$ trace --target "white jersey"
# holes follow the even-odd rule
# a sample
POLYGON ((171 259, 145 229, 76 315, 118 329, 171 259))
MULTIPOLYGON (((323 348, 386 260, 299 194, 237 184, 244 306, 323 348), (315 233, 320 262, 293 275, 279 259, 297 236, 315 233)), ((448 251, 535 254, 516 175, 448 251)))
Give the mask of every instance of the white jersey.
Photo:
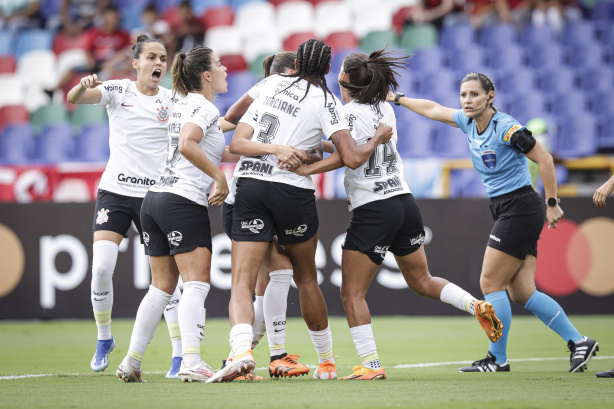
POLYGON ((366 163, 354 170, 346 167, 344 183, 348 199, 348 203, 350 211, 364 204, 411 192, 404 179, 403 164, 396 147, 398 139, 394 111, 388 103, 383 102, 379 104, 380 114, 370 104, 359 104, 354 100, 343 107, 343 113, 348 123, 352 136, 358 145, 366 143, 374 136, 380 122, 393 127, 393 134, 390 141, 377 147, 366 163))
MULTIPOLYGON (((342 103, 332 94, 326 94, 326 106, 324 91, 313 84, 303 102, 299 102, 305 94, 308 81, 302 80, 290 86, 296 78, 288 78, 273 74, 259 83, 260 96, 252 105, 256 114, 251 114, 251 107, 241 120, 254 128, 251 140, 261 143, 272 143, 280 145, 289 145, 310 152, 319 146, 323 134, 329 136, 340 130, 348 129, 347 123, 342 118, 338 110, 342 103)), ((289 184, 301 188, 315 190, 311 177, 300 176, 288 171, 280 169, 277 164, 277 159, 273 154, 260 157, 242 156, 235 169, 234 176, 254 178, 267 181, 289 184)))
POLYGON ((178 149, 179 134, 183 125, 189 122, 197 125, 202 129, 203 137, 199 144, 204 153, 216 166, 220 165, 225 146, 225 139, 219 124, 219 110, 200 93, 190 93, 185 97, 176 102, 170 120, 168 134, 168 154, 163 173, 155 185, 151 187, 151 191, 174 193, 204 206, 208 206, 208 199, 214 180, 195 166, 180 153, 178 149))
POLYGON ((110 158, 100 181, 99 188, 121 195, 133 197, 144 197, 148 189, 154 184, 156 179, 162 173, 167 144, 167 135, 169 114, 173 108, 172 95, 170 90, 160 87, 157 96, 146 96, 137 90, 136 83, 127 79, 107 81, 97 87, 103 94, 99 105, 106 105, 109 121, 109 134, 110 158))

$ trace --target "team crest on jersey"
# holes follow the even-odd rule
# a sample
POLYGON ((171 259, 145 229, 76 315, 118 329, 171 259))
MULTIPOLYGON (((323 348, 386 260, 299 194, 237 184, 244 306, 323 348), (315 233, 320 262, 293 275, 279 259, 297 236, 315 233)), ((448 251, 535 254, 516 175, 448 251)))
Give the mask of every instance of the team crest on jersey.
POLYGON ((167 234, 167 238, 170 244, 174 246, 178 246, 181 242, 183 238, 181 233, 178 231, 173 231, 167 234))
POLYGON ((496 153, 494 150, 487 150, 481 152, 482 159, 487 168, 491 170, 495 169, 497 160, 496 153))
POLYGON ((264 228, 264 224, 262 220, 258 219, 254 219, 250 221, 242 221, 241 224, 241 229, 247 229, 256 234, 260 232, 260 230, 264 228))
POLYGON ((100 225, 108 221, 109 217, 108 216, 109 209, 107 209, 101 208, 101 210, 97 212, 97 216, 96 223, 100 225))
POLYGON ((504 142, 509 142, 510 139, 514 132, 515 132, 522 127, 519 125, 514 125, 507 131, 504 137, 504 142))
POLYGON ((165 107, 162 105, 161 107, 156 109, 158 111, 158 115, 157 117, 158 121, 162 122, 166 122, 167 121, 169 117, 168 111, 168 107, 169 106, 165 107))

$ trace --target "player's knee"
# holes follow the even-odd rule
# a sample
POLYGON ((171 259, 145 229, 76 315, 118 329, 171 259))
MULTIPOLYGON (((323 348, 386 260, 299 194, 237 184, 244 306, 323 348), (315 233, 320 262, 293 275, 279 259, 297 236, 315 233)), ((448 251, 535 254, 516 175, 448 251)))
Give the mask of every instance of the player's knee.
POLYGON ((110 280, 112 277, 114 272, 115 264, 109 260, 95 260, 92 266, 92 276, 93 280, 110 280))

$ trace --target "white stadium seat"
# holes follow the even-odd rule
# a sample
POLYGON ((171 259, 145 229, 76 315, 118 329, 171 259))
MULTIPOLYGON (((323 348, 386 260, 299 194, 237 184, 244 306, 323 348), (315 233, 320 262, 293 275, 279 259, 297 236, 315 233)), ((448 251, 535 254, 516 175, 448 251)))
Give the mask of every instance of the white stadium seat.
POLYGON ((0 107, 8 105, 24 105, 26 93, 25 92, 25 87, 23 82, 19 76, 15 74, 0 74, 0 91, 0 107))
POLYGON ((54 89, 58 83, 57 68, 57 63, 55 54, 49 50, 38 50, 28 52, 22 55, 18 62, 16 73, 28 88, 50 89, 54 89))
POLYGON ((270 2, 254 2, 245 4, 238 9, 234 19, 234 26, 239 29, 243 38, 247 38, 251 36, 253 32, 261 30, 263 28, 275 28, 276 22, 276 13, 275 8, 270 2))
POLYGON ((377 31, 388 30, 392 28, 392 14, 390 9, 383 3, 368 8, 364 8, 357 10, 354 20, 353 31, 357 38, 361 39, 370 32, 377 31))
POLYGON ((233 54, 242 54, 243 50, 243 45, 241 35, 239 29, 234 26, 217 26, 219 27, 214 27, 207 31, 205 38, 205 43, 204 45, 210 48, 219 56, 233 54))
POLYGON ((280 4, 277 11, 277 24, 280 35, 284 39, 293 33, 310 32, 314 30, 314 10, 312 4, 306 1, 291 1, 280 4))
POLYGON ((86 66, 87 62, 87 52, 83 49, 78 48, 76 49, 71 49, 64 51, 58 56, 57 60, 57 64, 58 78, 62 78, 67 72, 75 68, 79 67, 86 66))
POLYGON ((317 36, 321 38, 325 38, 330 34, 334 32, 343 32, 352 30, 353 22, 352 14, 351 10, 347 4, 343 2, 332 2, 329 1, 320 3, 316 6, 314 31, 317 36))
POLYGON ((261 27, 259 31, 254 31, 252 36, 245 38, 245 42, 243 54, 249 65, 260 55, 265 54, 275 54, 283 49, 282 39, 279 35, 278 31, 274 28, 267 28, 261 27))

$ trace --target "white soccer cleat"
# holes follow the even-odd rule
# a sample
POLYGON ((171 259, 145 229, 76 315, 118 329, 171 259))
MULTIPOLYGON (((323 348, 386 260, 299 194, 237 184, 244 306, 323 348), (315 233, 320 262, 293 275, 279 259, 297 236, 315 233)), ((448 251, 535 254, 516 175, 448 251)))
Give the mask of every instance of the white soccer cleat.
POLYGON ((189 368, 185 365, 185 361, 181 362, 181 367, 178 373, 178 378, 183 382, 202 382, 206 381, 214 375, 214 373, 212 369, 206 362, 201 360, 195 367, 189 368))
POLYGON ((116 377, 122 380, 127 383, 130 382, 147 382, 142 379, 142 370, 135 368, 130 364, 129 358, 130 357, 126 356, 121 363, 118 368, 116 372, 116 377))
POLYGON ((206 381, 206 383, 221 382, 229 382, 242 375, 242 374, 246 374, 254 370, 255 366, 255 363, 251 349, 243 353, 227 360, 225 366, 206 381))

